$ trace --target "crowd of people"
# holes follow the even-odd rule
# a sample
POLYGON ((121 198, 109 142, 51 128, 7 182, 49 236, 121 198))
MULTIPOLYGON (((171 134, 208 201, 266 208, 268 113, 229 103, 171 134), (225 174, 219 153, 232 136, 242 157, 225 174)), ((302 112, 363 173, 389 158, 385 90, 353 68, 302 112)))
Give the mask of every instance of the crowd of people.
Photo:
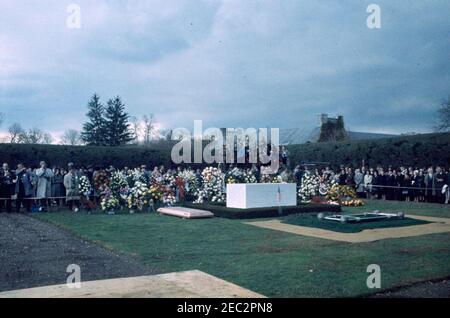
MULTIPOLYGON (((31 211, 35 205, 44 212, 51 205, 59 206, 66 204, 73 210, 77 210, 79 205, 78 181, 82 175, 92 182, 96 174, 100 171, 110 174, 114 171, 118 171, 126 175, 137 172, 149 183, 151 179, 159 181, 168 175, 175 176, 183 171, 190 170, 200 184, 202 180, 202 170, 186 168, 166 169, 162 166, 150 170, 144 165, 136 168, 124 167, 118 170, 112 166, 106 168, 94 167, 75 167, 71 162, 64 168, 57 167, 49 168, 45 161, 41 161, 38 167, 28 167, 21 162, 14 170, 7 163, 3 163, 0 173, 0 212, 20 211, 22 207, 27 211, 31 211)), ((387 168, 380 166, 355 168, 344 166, 335 169, 306 164, 296 166, 294 170, 289 169, 284 160, 277 177, 280 182, 295 182, 300 187, 304 174, 315 174, 324 182, 332 181, 338 184, 352 187, 360 198, 440 203, 448 204, 449 200, 450 170, 441 167, 415 168, 411 167, 387 168)), ((240 169, 251 172, 255 177, 255 182, 265 182, 258 168, 254 165, 240 169)), ((232 165, 219 167, 224 175, 237 167, 232 165)))
POLYGON ((297 183, 300 185, 303 173, 314 173, 324 181, 334 180, 337 184, 349 186, 362 198, 422 202, 439 203, 444 203, 448 204, 449 199, 450 171, 438 166, 432 167, 415 168, 402 166, 398 168, 390 166, 387 168, 380 166, 374 168, 365 166, 354 169, 345 165, 335 170, 328 167, 320 169, 297 166, 294 171, 294 175, 297 183))

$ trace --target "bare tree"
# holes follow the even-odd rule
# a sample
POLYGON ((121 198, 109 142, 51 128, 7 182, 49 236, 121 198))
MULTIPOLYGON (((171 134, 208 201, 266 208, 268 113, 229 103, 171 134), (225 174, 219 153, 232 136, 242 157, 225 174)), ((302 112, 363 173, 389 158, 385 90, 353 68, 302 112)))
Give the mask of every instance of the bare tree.
POLYGON ((41 130, 39 128, 33 127, 35 128, 29 129, 28 131, 24 131, 18 136, 19 143, 30 144, 40 144, 44 143, 44 137, 45 133, 41 130))
POLYGON ((148 115, 150 116, 145 115, 143 116, 144 132, 144 143, 147 144, 151 142, 154 134, 155 129, 154 120, 154 115, 152 114, 148 115))
POLYGON ((435 130, 438 131, 450 131, 450 96, 445 100, 443 101, 440 107, 437 112, 438 112, 437 125, 436 123, 435 130))
POLYGON ((81 136, 80 132, 74 129, 69 129, 65 131, 62 137, 62 144, 69 145, 80 145, 81 143, 81 136))
POLYGON ((134 141, 136 144, 138 143, 141 132, 140 122, 136 116, 131 116, 129 120, 131 124, 134 141))
POLYGON ((53 137, 50 133, 46 132, 43 135, 42 143, 45 144, 51 144, 53 141, 54 140, 53 137))
POLYGON ((22 127, 19 123, 14 123, 8 127, 9 137, 10 144, 11 143, 18 143, 20 135, 24 133, 24 129, 22 127))

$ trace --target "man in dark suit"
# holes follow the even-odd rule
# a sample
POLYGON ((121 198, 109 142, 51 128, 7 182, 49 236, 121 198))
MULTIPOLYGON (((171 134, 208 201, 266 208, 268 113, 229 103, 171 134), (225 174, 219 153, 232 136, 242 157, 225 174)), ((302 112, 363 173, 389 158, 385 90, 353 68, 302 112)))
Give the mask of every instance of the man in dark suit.
POLYGON ((33 187, 31 181, 32 176, 27 170, 24 164, 18 164, 16 172, 17 181, 15 185, 15 192, 17 196, 16 203, 16 212, 19 213, 22 205, 24 206, 27 212, 31 212, 31 202, 30 198, 34 195, 33 187))
POLYGON ((8 213, 12 212, 12 202, 11 198, 15 191, 15 176, 13 172, 9 168, 8 164, 5 162, 0 170, 0 213, 4 208, 8 213))

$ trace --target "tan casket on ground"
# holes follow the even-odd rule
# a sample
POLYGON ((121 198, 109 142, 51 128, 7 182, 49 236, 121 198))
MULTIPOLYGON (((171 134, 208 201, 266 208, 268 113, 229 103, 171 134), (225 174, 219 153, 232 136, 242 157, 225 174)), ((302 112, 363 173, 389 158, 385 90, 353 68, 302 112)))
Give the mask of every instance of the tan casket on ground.
POLYGON ((214 214, 209 211, 189 208, 183 207, 162 207, 164 208, 159 208, 157 211, 158 213, 168 215, 175 216, 188 219, 201 218, 207 218, 214 217, 214 214))

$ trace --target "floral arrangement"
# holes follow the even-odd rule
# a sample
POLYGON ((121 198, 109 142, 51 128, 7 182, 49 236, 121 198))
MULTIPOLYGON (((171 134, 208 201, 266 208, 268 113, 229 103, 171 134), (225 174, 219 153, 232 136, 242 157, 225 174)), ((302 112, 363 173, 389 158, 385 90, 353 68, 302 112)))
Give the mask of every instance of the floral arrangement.
POLYGON ((122 173, 118 171, 113 171, 115 172, 112 172, 109 185, 110 189, 115 193, 118 193, 122 190, 120 189, 128 188, 128 183, 126 178, 122 173))
POLYGON ((202 188, 198 191, 197 196, 196 203, 201 203, 205 201, 218 202, 225 202, 224 185, 224 176, 220 169, 215 168, 211 167, 206 167, 202 172, 202 188))
POLYGON ((252 170, 248 169, 249 170, 244 171, 243 176, 243 182, 246 183, 257 183, 257 180, 255 175, 252 170))
POLYGON ((91 184, 88 178, 88 177, 83 175, 83 176, 80 177, 78 183, 78 189, 80 194, 86 197, 88 197, 91 193, 92 189, 91 184))
POLYGON ((133 210, 135 209, 142 210, 149 202, 152 193, 145 183, 143 183, 139 181, 135 182, 134 187, 130 188, 129 191, 127 199, 128 208, 133 210))
POLYGON ((329 192, 337 183, 334 179, 329 179, 331 180, 321 180, 319 187, 319 194, 322 196, 327 196, 327 195, 329 192))
POLYGON ((300 190, 299 188, 298 195, 299 197, 301 202, 307 203, 311 202, 311 199, 319 194, 319 190, 320 180, 318 176, 311 174, 305 174, 302 178, 301 183, 300 190))
POLYGON ((140 170, 138 169, 134 169, 132 170, 128 170, 125 177, 129 188, 130 188, 134 187, 136 182, 140 181, 141 182, 145 182, 144 177, 140 170))
POLYGON ((119 199, 115 197, 109 188, 106 188, 102 193, 102 198, 100 204, 102 210, 105 211, 113 211, 117 208, 120 207, 120 203, 119 199))
POLYGON ((193 196, 198 192, 199 188, 196 175, 193 170, 189 170, 185 169, 177 175, 184 180, 184 187, 186 195, 191 196, 193 196))
POLYGON ((273 174, 262 174, 261 177, 261 183, 281 183, 282 181, 281 176, 273 174))
POLYGON ((225 182, 226 184, 233 183, 239 183, 243 182, 243 177, 244 175, 241 169, 234 167, 234 168, 227 172, 225 178, 225 182))
POLYGON ((173 192, 169 191, 167 191, 163 194, 162 201, 165 205, 171 206, 177 203, 176 197, 174 196, 173 192))
POLYGON ((340 204, 344 206, 363 206, 364 202, 360 199, 358 199, 355 190, 350 187, 342 185, 339 185, 335 183, 331 187, 326 196, 329 203, 336 203, 340 204))
POLYGON ((109 180, 108 176, 106 172, 102 170, 103 171, 98 171, 95 175, 93 179, 94 187, 96 190, 100 191, 100 192, 105 190, 109 185, 109 180))

